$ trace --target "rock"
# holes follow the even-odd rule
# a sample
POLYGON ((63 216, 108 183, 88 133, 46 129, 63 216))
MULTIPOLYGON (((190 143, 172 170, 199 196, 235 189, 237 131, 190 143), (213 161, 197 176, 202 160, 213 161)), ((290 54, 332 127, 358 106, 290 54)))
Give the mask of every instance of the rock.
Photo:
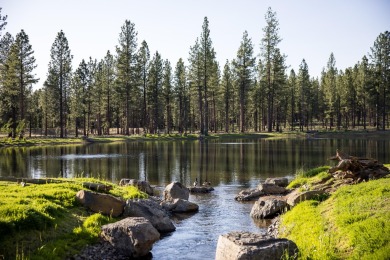
POLYGON ((283 194, 287 192, 287 190, 283 187, 278 186, 274 184, 269 184, 263 183, 258 185, 257 189, 265 194, 283 194))
POLYGON ((199 206, 197 204, 190 202, 187 200, 180 199, 176 199, 172 202, 173 201, 166 201, 162 202, 162 207, 167 210, 176 213, 186 213, 195 212, 199 210, 199 206))
POLYGON ((139 257, 147 255, 151 250, 154 244, 160 237, 159 233, 148 220, 142 217, 129 217, 120 221, 102 226, 101 238, 108 242, 120 253, 130 257, 139 257))
POLYGON ((150 184, 146 181, 144 181, 133 179, 121 179, 119 183, 120 186, 132 186, 136 187, 141 191, 153 196, 154 195, 154 191, 150 184))
POLYGON ((277 178, 267 178, 264 183, 267 184, 273 184, 281 187, 285 187, 288 186, 289 180, 288 182, 288 178, 284 177, 281 177, 277 178))
POLYGON ((188 188, 190 193, 208 193, 214 190, 214 188, 210 186, 202 186, 198 187, 190 187, 188 188))
POLYGON ((179 182, 173 182, 166 186, 165 190, 164 188, 163 197, 166 202, 167 201, 172 201, 175 199, 179 199, 188 200, 189 198, 189 192, 188 188, 187 188, 179 182))
POLYGON ((101 213, 105 215, 109 215, 113 217, 117 217, 121 215, 124 209, 125 203, 123 200, 118 198, 111 195, 93 192, 84 190, 80 190, 76 195, 76 200, 80 202, 84 206, 97 213, 101 213))
POLYGON ((262 197, 257 200, 253 206, 250 215, 253 218, 261 219, 264 218, 269 218, 275 216, 276 214, 280 213, 285 209, 287 205, 286 201, 281 198, 273 197, 262 197))
POLYGON ((160 205, 154 201, 150 199, 134 199, 132 200, 127 200, 123 215, 131 217, 143 217, 151 222, 152 225, 161 233, 170 232, 175 231, 175 227, 168 215, 160 205))
POLYGON ((291 206, 294 206, 300 202, 307 200, 311 200, 312 199, 317 198, 321 195, 325 194, 325 192, 321 190, 317 190, 305 191, 301 192, 297 190, 295 190, 288 195, 287 196, 287 204, 291 206))
POLYGON ((242 190, 235 198, 235 200, 240 201, 249 201, 258 199, 261 196, 265 194, 261 191, 257 189, 245 189, 247 190, 242 190))
POLYGON ((286 256, 286 251, 291 260, 297 257, 298 248, 294 242, 286 239, 268 239, 264 235, 245 232, 233 232, 219 236, 216 252, 216 260, 255 260, 279 260, 286 256))
POLYGON ((280 217, 279 215, 272 220, 272 223, 268 226, 267 231, 267 235, 272 238, 277 238, 279 235, 280 217))

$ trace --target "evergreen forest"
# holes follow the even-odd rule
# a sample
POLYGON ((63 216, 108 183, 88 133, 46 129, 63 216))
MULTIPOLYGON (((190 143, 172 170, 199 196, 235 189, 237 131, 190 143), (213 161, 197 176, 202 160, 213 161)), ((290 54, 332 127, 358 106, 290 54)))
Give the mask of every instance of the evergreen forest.
POLYGON ((363 56, 359 62, 343 70, 336 68, 336 58, 332 52, 319 78, 309 75, 309 66, 303 58, 298 68, 290 69, 286 64, 286 55, 279 47, 282 38, 279 32, 279 24, 276 12, 269 8, 264 16, 265 26, 262 30, 261 42, 254 43, 245 30, 234 58, 221 65, 217 61, 218 50, 214 49, 208 18, 204 18, 199 35, 189 48, 188 60, 168 61, 160 52, 150 53, 147 41, 138 42, 136 25, 127 19, 118 30, 118 41, 114 53, 108 51, 99 58, 84 58, 77 67, 73 67, 71 46, 64 31, 58 31, 50 50, 50 61, 47 67, 47 75, 42 88, 32 88, 39 81, 34 71, 37 65, 27 32, 22 30, 14 36, 6 31, 7 15, 2 14, 0 9, 0 131, 14 138, 35 134, 58 137, 119 134, 125 135, 142 134, 198 133, 205 136, 215 132, 238 133, 257 132, 331 130, 371 129, 384 130, 390 128, 390 31, 385 31, 377 36, 368 54, 363 56))

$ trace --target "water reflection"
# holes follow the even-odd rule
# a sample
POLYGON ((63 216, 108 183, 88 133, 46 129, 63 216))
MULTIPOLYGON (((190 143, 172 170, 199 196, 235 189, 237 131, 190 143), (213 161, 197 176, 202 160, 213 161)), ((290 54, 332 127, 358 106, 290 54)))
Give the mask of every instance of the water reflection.
POLYGON ((298 168, 308 168, 331 163, 326 159, 335 154, 336 149, 342 149, 344 153, 375 158, 382 162, 390 162, 389 154, 390 140, 376 140, 316 139, 293 139, 271 140, 264 139, 248 140, 239 139, 220 142, 215 140, 199 142, 201 141, 145 142, 139 141, 127 143, 97 144, 65 146, 33 147, 12 147, 0 149, 0 176, 10 176, 34 178, 92 176, 116 182, 123 178, 133 178, 145 180, 157 185, 163 185, 173 181, 179 181, 189 186, 197 177, 200 182, 209 181, 214 185, 223 184, 238 184, 246 186, 271 176, 281 176, 292 175, 298 168))

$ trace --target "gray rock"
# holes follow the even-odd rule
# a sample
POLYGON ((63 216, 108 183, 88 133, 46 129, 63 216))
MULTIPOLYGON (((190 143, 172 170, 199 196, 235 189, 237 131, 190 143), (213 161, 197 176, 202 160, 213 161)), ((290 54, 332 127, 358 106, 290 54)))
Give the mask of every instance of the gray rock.
POLYGON ((286 251, 290 259, 296 259, 297 257, 298 248, 294 242, 286 239, 270 239, 263 235, 246 232, 232 232, 227 234, 219 236, 216 252, 215 260, 279 260, 286 256, 286 251))
POLYGON ((287 204, 291 206, 294 206, 299 203, 306 200, 309 200, 317 198, 321 195, 325 194, 325 192, 320 190, 305 191, 301 192, 297 190, 292 191, 287 197, 287 204))
POLYGON ((239 192, 239 193, 235 198, 235 200, 240 201, 246 201, 257 200, 260 196, 264 195, 264 192, 263 192, 258 189, 247 189, 239 192))
POLYGON ((76 195, 76 200, 89 209, 94 212, 112 216, 116 217, 120 216, 123 212, 125 204, 123 200, 118 198, 111 195, 93 192, 84 190, 80 190, 76 195))
POLYGON ((167 210, 176 213, 186 213, 195 212, 199 210, 199 206, 197 204, 190 202, 187 200, 180 199, 176 199, 173 201, 165 201, 161 203, 162 207, 167 210))
POLYGON ((288 178, 284 177, 281 177, 277 178, 267 178, 264 183, 267 184, 273 184, 281 187, 285 187, 288 186, 289 180, 288 182, 288 178))
POLYGON ((269 184, 263 183, 258 185, 257 189, 265 194, 270 194, 268 195, 275 194, 283 194, 287 192, 287 190, 283 187, 278 186, 274 184, 269 184))
POLYGON ((141 191, 153 196, 154 195, 154 191, 150 184, 146 181, 144 181, 133 179, 121 179, 119 183, 120 186, 132 186, 136 187, 141 191))
POLYGON ((129 217, 117 222, 111 224, 103 225, 102 227, 101 238, 106 241, 110 243, 117 251, 124 255, 131 257, 139 257, 147 255, 151 250, 154 243, 160 238, 160 234, 147 219, 140 217, 129 217))
POLYGON ((135 199, 131 200, 127 200, 123 215, 130 217, 143 217, 150 221, 153 226, 161 233, 170 232, 175 231, 175 227, 165 210, 158 203, 151 199, 135 199))
POLYGON ((266 218, 270 218, 281 212, 286 208, 287 204, 282 198, 272 197, 262 197, 257 200, 253 206, 250 215, 253 218, 261 219, 266 218))
POLYGON ((164 188, 163 197, 166 202, 167 201, 172 201, 175 199, 179 199, 188 200, 189 198, 189 192, 188 188, 183 185, 179 182, 173 182, 166 186, 165 190, 164 188))

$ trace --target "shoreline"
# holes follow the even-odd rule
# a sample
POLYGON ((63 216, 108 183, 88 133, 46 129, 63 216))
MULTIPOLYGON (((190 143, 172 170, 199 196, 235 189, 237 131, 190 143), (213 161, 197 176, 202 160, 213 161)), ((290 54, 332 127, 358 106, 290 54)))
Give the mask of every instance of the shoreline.
POLYGON ((0 138, 0 147, 26 147, 52 145, 74 145, 100 143, 130 142, 145 141, 199 141, 206 140, 229 139, 289 139, 293 138, 312 139, 322 139, 326 138, 341 139, 348 139, 352 138, 357 139, 373 139, 390 138, 390 131, 368 130, 351 130, 349 131, 320 131, 298 132, 294 131, 277 133, 278 132, 267 133, 269 132, 247 133, 213 133, 208 136, 200 136, 197 134, 182 135, 178 134, 132 135, 128 136, 120 135, 96 136, 84 137, 67 137, 63 138, 53 137, 40 137, 42 136, 29 137, 21 139, 11 139, 4 136, 0 138))

